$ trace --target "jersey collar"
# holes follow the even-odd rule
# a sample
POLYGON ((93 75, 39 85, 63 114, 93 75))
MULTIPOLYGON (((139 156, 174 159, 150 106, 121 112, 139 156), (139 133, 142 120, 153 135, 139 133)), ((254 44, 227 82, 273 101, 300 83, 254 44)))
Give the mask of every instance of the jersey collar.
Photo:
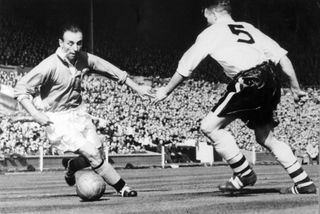
POLYGON ((234 22, 235 21, 231 18, 233 17, 227 16, 223 16, 219 18, 215 24, 222 23, 230 22, 234 22))
POLYGON ((56 54, 62 61, 63 61, 67 63, 70 63, 68 59, 67 61, 66 55, 62 50, 60 47, 58 49, 57 47, 56 54))
MULTIPOLYGON (((68 66, 75 66, 73 65, 72 64, 66 57, 66 54, 64 53, 60 47, 58 47, 56 51, 56 54, 60 60, 64 62, 65 64, 66 62, 68 66)), ((77 59, 75 62, 76 65, 77 61, 77 59)))

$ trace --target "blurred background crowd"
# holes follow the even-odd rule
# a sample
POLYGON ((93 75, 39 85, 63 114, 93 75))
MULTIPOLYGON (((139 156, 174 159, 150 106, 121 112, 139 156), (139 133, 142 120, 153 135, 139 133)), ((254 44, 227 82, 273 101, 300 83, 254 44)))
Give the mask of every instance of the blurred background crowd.
MULTIPOLYGON (((124 154, 151 151, 160 152, 160 145, 166 145, 168 160, 174 162, 180 152, 181 145, 192 145, 208 141, 199 130, 200 121, 206 115, 221 96, 228 80, 219 67, 214 61, 206 59, 198 67, 191 78, 179 87, 168 100, 156 106, 150 105, 150 101, 142 99, 125 86, 120 86, 110 80, 96 76, 86 76, 82 84, 84 101, 102 139, 110 154, 124 154)), ((145 0, 127 1, 106 1, 96 0, 95 5, 95 28, 93 52, 125 70, 139 81, 144 81, 156 88, 162 86, 174 72, 180 58, 188 46, 192 44, 197 34, 205 27, 198 1, 153 1, 152 4, 145 0), (104 8, 109 8, 109 12, 105 13, 104 8), (158 16, 164 17, 162 23, 158 16), (194 14, 189 16, 184 14, 194 14)), ((278 109, 278 116, 281 122, 274 132, 278 138, 288 143, 298 156, 307 154, 309 148, 316 147, 319 141, 320 105, 320 56, 320 29, 317 17, 320 6, 318 1, 295 0, 293 5, 289 0, 277 1, 255 1, 246 0, 234 4, 240 10, 234 10, 236 18, 250 22, 257 26, 272 37, 289 51, 289 56, 292 60, 299 79, 308 95, 301 103, 294 103, 285 77, 281 75, 283 80, 282 99, 278 109)), ((65 19, 78 22, 87 32, 89 17, 87 0, 81 0, 74 10, 70 10, 73 0, 64 2, 64 9, 58 6, 64 1, 52 0, 45 3, 39 0, 21 1, 0 0, 0 65, 15 65, 21 68, 32 67, 54 52, 58 44, 57 27, 65 19)), ((0 156, 13 154, 28 155, 37 155, 42 144, 46 155, 58 155, 59 151, 52 148, 46 138, 44 130, 22 113, 13 117, 2 115, 0 119, 0 156)), ((236 137, 241 149, 251 150, 255 141, 253 133, 240 121, 236 121, 227 127, 236 137)), ((0 83, 14 87, 17 81, 24 74, 4 71, 0 69, 0 83)), ((256 151, 265 151, 260 146, 256 145, 256 151)), ((85 50, 90 50, 87 39, 85 50)), ((185 156, 184 161, 190 161, 185 156)))

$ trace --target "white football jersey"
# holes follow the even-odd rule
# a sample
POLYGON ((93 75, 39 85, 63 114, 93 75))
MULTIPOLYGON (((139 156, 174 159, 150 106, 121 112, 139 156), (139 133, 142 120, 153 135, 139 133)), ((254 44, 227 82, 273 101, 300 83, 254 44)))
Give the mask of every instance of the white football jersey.
POLYGON ((245 22, 235 22, 231 17, 225 17, 207 28, 198 36, 196 42, 188 49, 179 62, 177 70, 181 75, 188 77, 197 66, 205 57, 209 55, 213 58, 223 67, 226 74, 230 77, 235 76, 238 72, 252 68, 261 63, 270 60, 277 64, 282 57, 287 54, 287 51, 280 47, 277 43, 250 24, 245 22))

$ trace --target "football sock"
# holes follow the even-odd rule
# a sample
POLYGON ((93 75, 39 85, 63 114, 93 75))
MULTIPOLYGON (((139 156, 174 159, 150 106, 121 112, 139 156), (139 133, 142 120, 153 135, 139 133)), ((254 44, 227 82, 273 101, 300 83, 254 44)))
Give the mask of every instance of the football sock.
POLYGON ((249 174, 253 171, 251 167, 243 154, 239 152, 237 155, 229 160, 227 160, 228 163, 232 169, 235 175, 239 175, 240 174, 241 176, 245 176, 249 174))
POLYGON ((274 141, 269 142, 266 146, 268 149, 272 151, 278 161, 285 169, 286 170, 293 181, 298 187, 302 187, 307 186, 313 183, 312 181, 307 174, 302 168, 300 163, 297 160, 289 146, 285 143, 276 139, 272 140, 274 141))
POLYGON ((114 187, 117 192, 120 192, 125 185, 127 184, 125 182, 121 177, 118 182, 117 182, 113 185, 110 186, 114 187))
POLYGON ((285 168, 287 168, 297 161, 297 159, 294 155, 290 147, 285 143, 276 139, 271 140, 273 141, 269 141, 267 145, 263 145, 272 152, 279 163, 285 168))
POLYGON ((313 183, 312 181, 307 174, 302 168, 299 162, 297 160, 294 164, 287 168, 285 168, 291 178, 295 184, 296 186, 301 187, 307 186, 313 183))
POLYGON ((79 170, 86 168, 90 166, 90 163, 88 159, 83 156, 80 155, 80 156, 74 158, 69 161, 68 175, 69 174, 73 174, 79 170))
POLYGON ((113 186, 114 185, 122 178, 120 176, 116 171, 108 162, 103 160, 100 165, 99 165, 96 167, 92 167, 92 169, 104 179, 108 184, 113 186))
POLYGON ((216 151, 217 151, 220 156, 226 160, 232 169, 235 175, 239 175, 240 174, 243 176, 250 174, 252 171, 252 169, 249 164, 245 157, 240 151, 239 147, 238 147, 234 138, 229 132, 223 129, 219 129, 221 130, 216 130, 209 134, 208 136, 212 141, 216 151))
POLYGON ((223 129, 219 129, 212 132, 208 135, 207 136, 211 139, 215 149, 222 158, 226 160, 230 160, 240 153, 240 151, 233 136, 227 131, 223 129))

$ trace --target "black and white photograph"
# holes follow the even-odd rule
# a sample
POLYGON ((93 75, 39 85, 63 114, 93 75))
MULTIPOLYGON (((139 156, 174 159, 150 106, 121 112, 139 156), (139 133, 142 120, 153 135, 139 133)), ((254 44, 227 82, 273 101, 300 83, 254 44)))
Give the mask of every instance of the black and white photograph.
POLYGON ((76 214, 80 213, 139 214, 290 214, 296 213, 313 214, 320 213, 319 175, 320 109, 320 0, 0 0, 0 214, 76 214))

